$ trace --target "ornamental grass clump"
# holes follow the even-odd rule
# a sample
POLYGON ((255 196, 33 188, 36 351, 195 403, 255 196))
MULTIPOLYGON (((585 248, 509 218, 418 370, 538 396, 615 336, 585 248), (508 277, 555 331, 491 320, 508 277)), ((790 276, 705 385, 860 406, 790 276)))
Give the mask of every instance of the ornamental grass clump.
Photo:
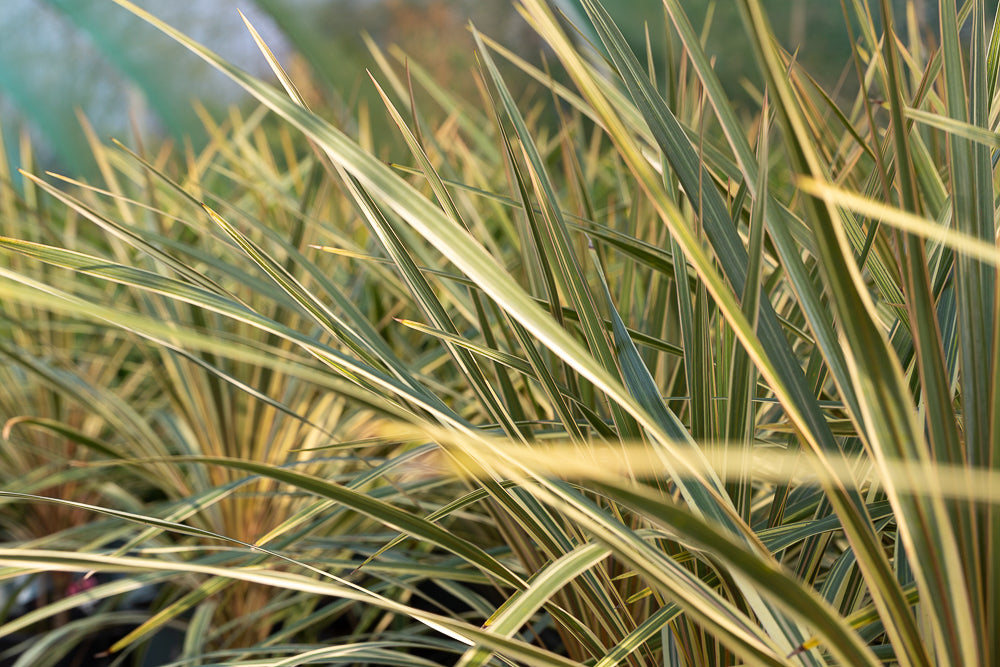
MULTIPOLYGON (((1000 340, 994 188, 996 87, 1000 38, 982 2, 941 3, 937 38, 917 30, 912 2, 901 32, 889 2, 844 6, 859 94, 847 102, 823 89, 777 44, 759 0, 736 3, 763 86, 749 111, 730 102, 679 0, 664 0, 667 35, 676 48, 666 63, 638 57, 597 0, 581 2, 599 45, 578 41, 544 0, 520 0, 515 6, 559 61, 541 69, 472 28, 478 60, 476 101, 455 96, 400 53, 396 63, 374 45, 372 82, 396 135, 371 134, 369 117, 342 131, 311 107, 249 24, 281 87, 259 81, 125 0, 114 0, 168 34, 244 88, 261 108, 209 126, 210 148, 184 157, 94 144, 103 184, 25 175, 33 199, 10 211, 0 286, 7 328, 17 307, 66 329, 128 342, 114 378, 85 372, 96 348, 75 356, 76 337, 51 341, 80 382, 100 383, 122 405, 96 430, 41 413, 29 425, 85 448, 95 490, 125 484, 131 492, 49 499, 94 515, 117 536, 113 543, 70 529, 34 543, 8 533, 0 554, 6 578, 33 572, 116 572, 118 586, 89 589, 100 611, 23 641, 32 661, 59 636, 83 641, 127 587, 156 586, 157 595, 109 651, 135 664, 163 633, 181 633, 173 664, 847 665, 969 665, 993 663, 1000 629, 994 443, 1000 442, 1000 340), (537 83, 535 97, 512 92, 502 71, 512 66, 537 83), (33 210, 62 211, 47 236, 29 231, 33 210)), ((1 491, 10 507, 42 500, 12 474, 1 491)), ((42 383, 41 349, 24 346, 11 361, 42 383)), ((44 602, 30 617, 35 622, 83 600, 44 602)), ((7 617, 0 637, 30 626, 20 617, 7 617)))

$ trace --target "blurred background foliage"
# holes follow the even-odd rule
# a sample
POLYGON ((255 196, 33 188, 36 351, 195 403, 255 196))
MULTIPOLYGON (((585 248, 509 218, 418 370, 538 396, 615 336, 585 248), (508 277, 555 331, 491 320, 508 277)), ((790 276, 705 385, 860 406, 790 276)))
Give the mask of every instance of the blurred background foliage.
MULTIPOLYGON (((205 141, 204 125, 192 103, 196 99, 217 116, 242 97, 238 90, 174 43, 106 0, 4 0, 0 25, 0 116, 7 145, 16 147, 19 132, 28 130, 44 165, 81 175, 94 174, 93 159, 76 114, 82 110, 101 138, 156 134, 199 145, 205 141)), ((353 119, 359 104, 367 104, 374 94, 363 71, 373 63, 361 35, 368 33, 380 45, 397 44, 403 53, 417 53, 435 81, 444 86, 473 86, 468 70, 475 64, 471 38, 465 27, 470 20, 486 34, 506 45, 519 44, 521 55, 538 62, 542 47, 505 0, 212 0, 184 1, 144 0, 138 3, 257 76, 268 70, 235 11, 240 7, 287 66, 327 108, 351 110, 341 120, 353 119)), ((829 87, 834 87, 847 62, 850 41, 840 3, 827 0, 767 0, 777 35, 791 51, 805 45, 798 58, 829 87)), ((731 96, 753 96, 755 83, 733 3, 695 0, 685 3, 694 24, 705 26, 706 42, 731 96)), ((639 53, 645 48, 644 26, 649 24, 654 56, 662 63, 669 47, 665 42, 660 0, 631 0, 607 4, 627 37, 639 53)), ((933 31, 935 3, 917 2, 917 28, 933 31)), ((559 0, 565 14, 579 18, 579 0, 559 0)))

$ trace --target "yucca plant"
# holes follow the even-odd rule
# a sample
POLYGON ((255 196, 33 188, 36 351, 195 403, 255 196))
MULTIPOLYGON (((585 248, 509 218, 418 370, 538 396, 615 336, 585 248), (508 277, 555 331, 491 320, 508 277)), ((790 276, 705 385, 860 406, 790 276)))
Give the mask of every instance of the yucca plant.
MULTIPOLYGON (((86 291, 87 299, 169 325, 156 346, 141 346, 109 329, 56 315, 39 303, 11 304, 4 311, 19 348, 9 350, 11 390, 3 402, 7 433, 4 496, 20 510, 6 513, 7 539, 29 545, 54 544, 83 551, 102 549, 119 554, 143 549, 187 558, 200 556, 216 567, 247 560, 242 552, 226 553, 210 537, 224 536, 244 546, 293 540, 300 554, 320 552, 328 562, 371 553, 372 523, 334 509, 321 513, 307 506, 302 494, 271 479, 243 480, 223 468, 195 469, 163 464, 166 457, 185 455, 228 457, 271 465, 290 465, 352 485, 374 487, 392 468, 383 461, 393 444, 367 438, 370 409, 345 403, 353 388, 327 378, 321 382, 286 371, 295 367, 285 343, 231 320, 206 318, 203 310, 99 280, 93 286, 111 291, 101 296, 86 291), (216 339, 231 338, 266 350, 270 364, 187 352, 173 344, 173 330, 208 331, 216 339), (96 522, 90 532, 81 524, 96 517, 94 503, 120 510, 188 523, 200 539, 195 543, 162 535, 163 523, 142 532, 96 522), (348 453, 314 455, 308 450, 342 440, 363 442, 348 453), (130 480, 148 504, 106 487, 130 480), (46 411, 46 402, 69 405, 79 417, 72 419, 46 411), (81 370, 51 368, 47 358, 62 355, 81 370), (24 503, 26 494, 64 499, 64 504, 24 503), (58 390, 33 401, 28 392, 37 385, 58 390), (131 388, 129 398, 108 390, 120 382, 131 388), (321 552, 301 536, 323 541, 321 552), (66 478, 70 483, 41 483, 66 478)), ((130 613, 125 624, 137 626, 119 642, 123 646, 152 635, 179 616, 194 613, 183 650, 194 656, 209 648, 237 650, 266 639, 277 641, 270 631, 277 623, 294 628, 300 638, 352 611, 341 605, 317 605, 251 582, 173 577, 145 618, 130 613)), ((218 142, 187 165, 185 187, 222 189, 272 220, 268 234, 277 237, 276 216, 288 222, 288 253, 294 257, 308 243, 303 218, 342 214, 325 189, 291 153, 273 154, 258 115, 246 121, 234 111, 225 127, 210 126, 218 142), (274 182, 277 200, 259 200, 260 189, 237 195, 239 182, 274 182), (276 163, 291 156, 286 172, 274 173, 276 163)), ((150 251, 131 231, 137 223, 146 233, 177 236, 192 265, 211 257, 218 237, 182 230, 177 212, 196 201, 164 173, 163 191, 145 190, 148 163, 94 144, 94 154, 106 177, 106 196, 147 198, 147 210, 114 207, 126 224, 111 223, 94 188, 83 188, 67 220, 49 219, 36 240, 79 233, 78 249, 93 249, 90 242, 138 266, 146 262, 130 244, 150 251), (102 242, 91 222, 115 232, 112 243, 102 242)), ((93 602, 149 583, 148 577, 85 590, 83 595, 69 596, 70 578, 59 572, 65 584, 48 595, 58 599, 0 627, 2 637, 53 617, 60 620, 83 600, 93 602)), ((290 325, 300 314, 267 296, 270 287, 232 263, 234 296, 290 325)), ((75 640, 83 641, 95 629, 92 619, 81 619, 77 633, 62 632, 59 652, 48 638, 22 655, 22 664, 54 664, 75 640)), ((13 264, 19 273, 58 284, 59 269, 22 256, 13 264)), ((47 198, 29 182, 23 208, 45 210, 35 202, 47 198)), ((335 277, 318 262, 313 270, 327 288, 335 277)), ((352 620, 356 632, 379 619, 372 617, 352 620)), ((385 571, 372 567, 373 577, 385 571)))
POLYGON ((38 570, 123 572, 193 583, 122 645, 171 622, 186 622, 186 658, 222 664, 426 664, 425 651, 462 665, 991 664, 998 603, 993 447, 1000 410, 993 171, 998 30, 989 31, 985 4, 940 2, 940 41, 924 41, 913 20, 899 31, 889 3, 844 5, 861 94, 844 110, 777 46, 758 0, 736 3, 765 85, 749 123, 726 97, 699 36, 677 0, 663 2, 681 57, 664 65, 635 55, 597 0, 581 2, 604 56, 573 40, 544 0, 521 0, 516 7, 558 58, 567 78, 561 82, 474 30, 480 63, 480 106, 456 98, 411 67, 401 72, 377 49, 376 89, 412 158, 408 165, 381 162, 376 137, 342 132, 313 111, 262 43, 283 91, 261 82, 124 0, 117 0, 238 82, 283 124, 272 138, 238 121, 203 158, 178 166, 104 148, 106 188, 34 184, 111 235, 103 249, 92 234, 78 247, 20 234, 1 243, 20 264, 2 269, 4 301, 97 321, 142 338, 166 370, 136 368, 166 392, 158 425, 174 444, 105 455, 105 465, 139 470, 168 465, 193 480, 173 503, 126 515, 117 506, 102 510, 147 527, 131 545, 168 530, 180 547, 114 553, 5 545, 0 554, 9 574, 38 570), (232 643, 200 641, 229 627, 207 597, 229 579, 277 591, 232 643), (294 512, 236 524, 209 520, 246 479, 266 495, 240 499, 243 510, 260 518, 295 492, 294 512), (549 91, 544 102, 517 99, 496 61, 512 63, 549 91), (94 302, 92 285, 114 284, 115 302, 94 302), (439 108, 419 108, 410 95, 421 86, 439 108), (218 556, 205 546, 220 536, 232 540, 218 556), (271 438, 280 423, 299 445, 271 438), (328 454, 348 455, 350 464, 316 460, 328 454))

